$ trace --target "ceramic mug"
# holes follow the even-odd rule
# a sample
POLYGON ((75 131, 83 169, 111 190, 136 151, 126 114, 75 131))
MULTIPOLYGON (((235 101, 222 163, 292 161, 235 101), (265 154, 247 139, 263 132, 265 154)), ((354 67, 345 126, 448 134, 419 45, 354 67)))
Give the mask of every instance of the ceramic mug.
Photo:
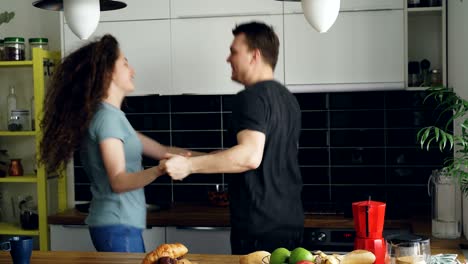
POLYGON ((9 251, 13 261, 13 264, 29 264, 32 253, 33 245, 33 241, 32 237, 26 236, 16 236, 11 238, 6 242, 1 243, 0 246, 1 250, 5 251, 9 251))

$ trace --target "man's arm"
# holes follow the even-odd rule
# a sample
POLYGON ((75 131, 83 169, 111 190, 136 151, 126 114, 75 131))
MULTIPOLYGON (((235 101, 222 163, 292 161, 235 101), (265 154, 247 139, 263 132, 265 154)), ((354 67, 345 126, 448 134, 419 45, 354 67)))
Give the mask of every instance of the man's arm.
POLYGON ((237 173, 255 169, 261 164, 265 142, 265 134, 261 132, 246 129, 241 131, 237 135, 238 144, 235 146, 226 150, 201 156, 187 158, 180 156, 174 156, 165 162, 163 163, 168 174, 175 179, 182 179, 192 173, 237 173))

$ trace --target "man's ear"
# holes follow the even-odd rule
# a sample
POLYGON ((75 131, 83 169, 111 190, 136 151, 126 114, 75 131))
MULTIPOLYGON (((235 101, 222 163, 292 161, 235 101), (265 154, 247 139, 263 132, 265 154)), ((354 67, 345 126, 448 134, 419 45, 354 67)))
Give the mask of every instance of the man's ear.
POLYGON ((258 49, 254 49, 252 52, 253 56, 252 54, 252 62, 258 63, 259 62, 262 60, 262 55, 260 50, 258 49))

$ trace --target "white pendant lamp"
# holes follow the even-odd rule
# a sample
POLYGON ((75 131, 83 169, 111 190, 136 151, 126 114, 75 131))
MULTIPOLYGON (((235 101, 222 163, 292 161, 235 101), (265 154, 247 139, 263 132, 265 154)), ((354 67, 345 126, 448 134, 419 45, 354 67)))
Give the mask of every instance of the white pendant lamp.
POLYGON ((87 39, 93 34, 96 29, 99 22, 100 14, 100 9, 99 0, 63 0, 64 15, 67 23, 72 32, 81 39, 87 39))
POLYGON ((313 28, 320 33, 327 32, 335 22, 339 13, 340 5, 340 0, 301 0, 302 8, 306 19, 313 28))
POLYGON ((126 7, 127 5, 123 2, 112 0, 41 0, 33 2, 33 6, 43 9, 57 11, 64 11, 66 22, 73 33, 81 39, 87 39, 93 34, 96 29, 99 22, 100 15, 100 11, 105 11, 121 9, 126 7))

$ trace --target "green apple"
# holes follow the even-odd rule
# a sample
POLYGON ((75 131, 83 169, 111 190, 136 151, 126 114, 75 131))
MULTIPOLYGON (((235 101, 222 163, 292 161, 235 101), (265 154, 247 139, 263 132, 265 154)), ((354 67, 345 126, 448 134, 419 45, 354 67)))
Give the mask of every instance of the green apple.
POLYGON ((278 248, 273 251, 270 256, 270 264, 280 264, 287 263, 291 253, 288 249, 284 248, 280 247, 282 248, 278 248))
POLYGON ((314 259, 313 255, 312 254, 309 250, 306 249, 301 247, 297 247, 292 251, 290 256, 289 259, 289 264, 295 264, 300 261, 304 260, 309 261, 313 261, 314 259))

